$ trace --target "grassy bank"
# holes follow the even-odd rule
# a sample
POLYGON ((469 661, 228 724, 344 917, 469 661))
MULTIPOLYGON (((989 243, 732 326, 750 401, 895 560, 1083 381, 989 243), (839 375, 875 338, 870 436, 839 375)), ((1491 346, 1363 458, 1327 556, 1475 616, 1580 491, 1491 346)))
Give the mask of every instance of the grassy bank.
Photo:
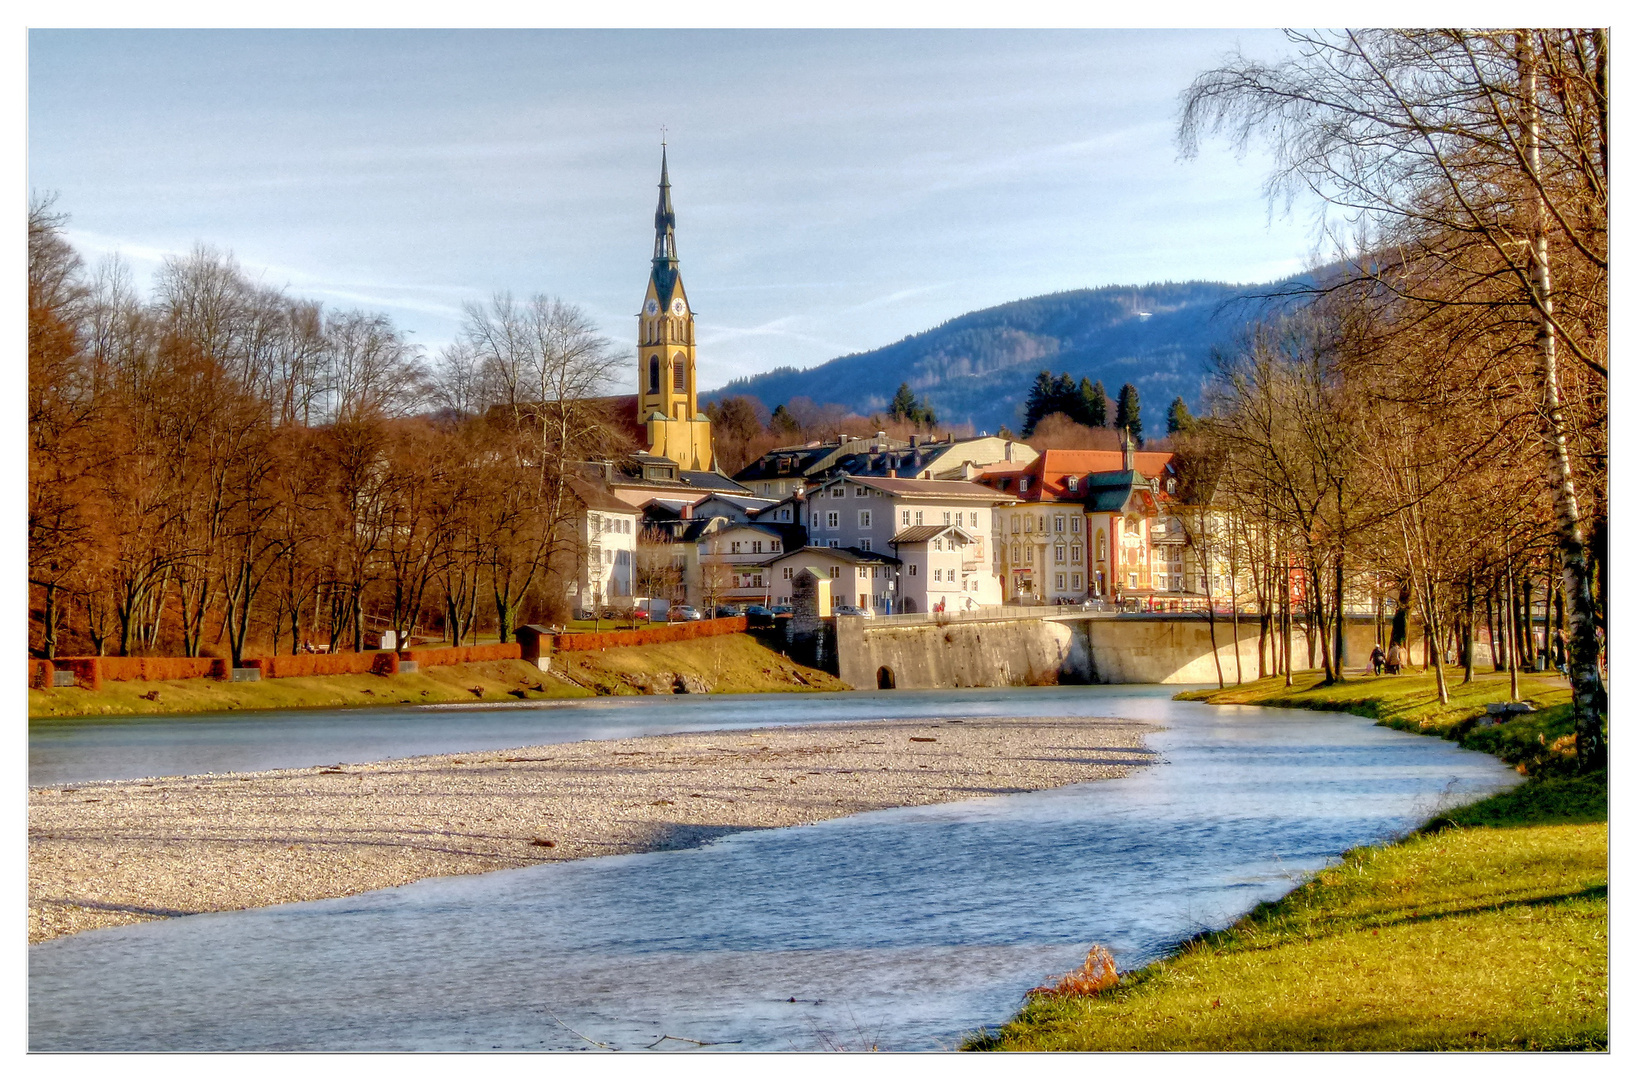
POLYGON ((738 634, 686 642, 557 655, 549 675, 522 661, 499 661, 425 668, 419 673, 386 677, 367 674, 265 680, 257 683, 229 683, 203 679, 144 682, 106 682, 95 692, 76 687, 29 691, 29 719, 144 716, 246 710, 512 701, 674 691, 677 675, 686 675, 693 689, 717 692, 752 692, 847 688, 825 672, 799 666, 751 635, 738 634))
POLYGON ((1304 1050, 1595 1049, 1607 1046, 1607 789, 1605 775, 1573 777, 1565 685, 1555 677, 1525 677, 1521 693, 1542 711, 1497 727, 1475 726, 1483 704, 1509 695, 1504 676, 1457 689, 1450 706, 1439 706, 1429 676, 1399 676, 1318 688, 1315 677, 1299 680, 1292 692, 1278 680, 1183 696, 1209 701, 1348 710, 1393 726, 1448 737, 1514 762, 1532 777, 1523 787, 1448 813, 1395 845, 1356 849, 1278 902, 1259 906, 1229 929, 1192 939, 1170 958, 1124 976, 1116 988, 1095 996, 1032 995, 1013 1022, 970 1041, 973 1049, 1056 1050, 1304 1050))

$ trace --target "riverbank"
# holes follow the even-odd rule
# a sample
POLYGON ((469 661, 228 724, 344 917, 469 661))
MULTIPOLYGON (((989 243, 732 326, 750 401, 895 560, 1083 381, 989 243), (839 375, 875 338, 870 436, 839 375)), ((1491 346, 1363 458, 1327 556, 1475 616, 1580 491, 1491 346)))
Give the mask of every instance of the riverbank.
POLYGON ((837 724, 669 735, 303 769, 68 785, 30 790, 29 933, 33 942, 88 929, 163 917, 348 895, 416 880, 593 856, 688 847, 733 831, 804 824, 866 811, 1028 791, 1123 775, 1151 759, 1141 746, 1145 725, 1126 720, 973 718, 837 724))
POLYGON ((249 710, 531 700, 629 694, 688 692, 739 693, 851 689, 830 674, 795 663, 753 635, 736 634, 692 641, 557 654, 548 673, 521 659, 423 668, 419 673, 382 676, 367 674, 274 679, 245 684, 198 679, 145 682, 105 682, 98 692, 76 687, 28 691, 30 720, 130 717, 249 710))
POLYGON ((1279 679, 1177 696, 1217 703, 1346 710, 1392 726, 1446 737, 1502 757, 1531 778, 1521 788, 1448 812, 1394 845, 1356 849, 1278 902, 1261 905, 1227 930, 1193 938, 1171 957, 1121 977, 1118 986, 1094 996, 1033 994, 1009 1025, 971 1040, 972 1049, 1045 1050, 1272 1050, 1599 1049, 1607 1046, 1607 787, 1605 775, 1573 777, 1567 686, 1557 677, 1525 676, 1521 690, 1541 711, 1500 725, 1478 726, 1483 704, 1508 698, 1508 677, 1485 676, 1465 687, 1451 686, 1451 705, 1438 705, 1431 675, 1354 678, 1336 687, 1317 687, 1318 676, 1299 677, 1291 689, 1279 679))

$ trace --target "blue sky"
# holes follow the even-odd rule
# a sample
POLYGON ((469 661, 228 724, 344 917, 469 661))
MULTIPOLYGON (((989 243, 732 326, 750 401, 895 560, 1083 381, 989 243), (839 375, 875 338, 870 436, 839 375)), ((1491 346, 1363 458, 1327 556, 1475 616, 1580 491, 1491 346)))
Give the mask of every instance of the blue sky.
POLYGON ((333 306, 385 311, 431 353, 458 333, 461 305, 500 291, 553 294, 582 306, 621 349, 631 345, 651 250, 661 125, 667 126, 682 271, 698 316, 701 384, 877 347, 974 309, 1055 290, 1170 279, 1267 280, 1302 268, 1317 244, 1310 214, 1270 215, 1260 190, 1267 162, 1211 144, 1197 160, 1178 161, 1173 137, 1178 93, 1233 46, 1266 58, 1283 50, 1282 36, 1270 31, 34 31, 29 34, 29 182, 71 215, 71 238, 91 260, 117 250, 144 284, 163 257, 200 241, 231 251, 257 277, 333 306))

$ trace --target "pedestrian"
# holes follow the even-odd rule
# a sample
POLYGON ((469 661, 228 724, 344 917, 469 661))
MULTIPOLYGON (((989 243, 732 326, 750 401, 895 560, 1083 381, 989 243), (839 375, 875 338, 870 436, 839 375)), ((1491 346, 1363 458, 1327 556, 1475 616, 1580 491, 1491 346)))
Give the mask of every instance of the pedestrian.
POLYGON ((1370 655, 1370 664, 1374 675, 1378 676, 1382 674, 1382 670, 1385 662, 1385 654, 1377 642, 1370 655))
POLYGON ((1404 647, 1400 644, 1393 644, 1387 653, 1385 665, 1385 673, 1389 675, 1398 675, 1404 662, 1404 647))

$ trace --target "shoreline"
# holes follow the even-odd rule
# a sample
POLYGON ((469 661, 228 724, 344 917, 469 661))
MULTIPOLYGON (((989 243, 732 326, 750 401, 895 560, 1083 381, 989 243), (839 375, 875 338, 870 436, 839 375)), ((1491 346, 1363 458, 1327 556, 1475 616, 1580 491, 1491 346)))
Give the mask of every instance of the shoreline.
POLYGON ((1523 785, 1436 816, 1398 840, 1353 849, 1276 901, 1263 903, 1222 931, 1202 933, 1097 993, 1030 993, 1010 1020, 975 1033, 962 1047, 968 1050, 1170 1051, 1605 1050, 1608 1044, 1607 774, 1574 775, 1559 738, 1572 727, 1568 687, 1553 676, 1524 676, 1523 693, 1540 711, 1499 725, 1479 725, 1483 703, 1508 696, 1508 679, 1492 676, 1455 688, 1447 707, 1425 692, 1432 677, 1354 677, 1335 687, 1320 687, 1315 673, 1286 688, 1281 677, 1175 695, 1176 700, 1348 712, 1406 732, 1442 737, 1510 763, 1527 778, 1523 785), (1530 941, 1531 965, 1511 962, 1517 940, 1530 941))
POLYGON ((28 691, 29 724, 107 721, 220 713, 316 708, 390 707, 398 705, 537 701, 610 696, 661 695, 679 692, 710 693, 804 692, 852 689, 831 674, 796 663, 749 633, 688 641, 556 654, 547 673, 522 660, 487 661, 427 668, 417 673, 386 676, 367 674, 298 677, 229 684, 207 679, 107 682, 96 692, 77 687, 28 691))
POLYGON ((874 810, 1025 792, 1120 776, 1154 761, 1142 738, 1154 726, 1129 720, 1040 717, 892 720, 663 735, 396 759, 366 764, 57 785, 29 791, 29 939, 32 944, 80 931, 165 917, 343 896, 425 879, 590 857, 684 848, 736 831, 799 825, 874 810))

